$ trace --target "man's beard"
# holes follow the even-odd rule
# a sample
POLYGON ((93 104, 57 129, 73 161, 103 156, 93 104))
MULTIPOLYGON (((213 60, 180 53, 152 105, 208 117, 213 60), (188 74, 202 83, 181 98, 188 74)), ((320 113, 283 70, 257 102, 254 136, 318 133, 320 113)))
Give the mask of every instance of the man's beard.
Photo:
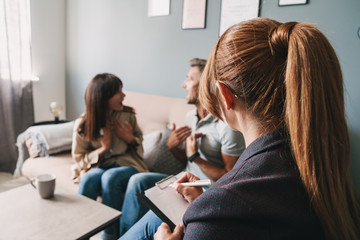
POLYGON ((199 102, 198 98, 194 98, 196 97, 189 99, 187 103, 190 104, 197 104, 199 102))

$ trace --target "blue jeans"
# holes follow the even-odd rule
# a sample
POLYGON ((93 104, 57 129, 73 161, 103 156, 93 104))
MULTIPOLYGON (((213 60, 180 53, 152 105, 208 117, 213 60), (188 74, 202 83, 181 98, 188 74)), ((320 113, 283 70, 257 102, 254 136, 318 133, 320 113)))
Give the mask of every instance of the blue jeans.
POLYGON ((118 240, 152 240, 154 239, 154 235, 159 227, 163 221, 153 212, 150 210, 132 227, 118 240))
MULTIPOLYGON (((102 198, 102 203, 108 206, 120 211, 123 201, 123 197, 130 177, 139 172, 134 168, 129 166, 125 166, 119 167, 116 163, 113 167, 105 169, 103 168, 92 168, 80 179, 78 192, 83 195, 94 200, 100 195, 102 198)), ((107 240, 107 236, 113 238, 117 226, 113 224, 113 225, 109 227, 104 230, 103 238, 107 240)))
POLYGON ((138 200, 137 194, 155 185, 155 183, 168 176, 169 175, 153 172, 148 173, 138 173, 132 176, 129 180, 125 195, 124 202, 122 208, 122 215, 120 219, 120 237, 135 224, 149 209, 142 203, 138 200))

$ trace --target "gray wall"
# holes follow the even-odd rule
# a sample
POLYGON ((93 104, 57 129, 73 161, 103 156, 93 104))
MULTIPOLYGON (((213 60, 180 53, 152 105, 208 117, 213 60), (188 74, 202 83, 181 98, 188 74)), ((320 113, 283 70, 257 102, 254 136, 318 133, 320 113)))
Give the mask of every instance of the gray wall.
POLYGON ((63 107, 63 111, 60 116, 61 119, 65 119, 66 104, 65 97, 65 35, 65 0, 30 0, 31 15, 32 45, 32 71, 35 76, 39 77, 39 81, 33 83, 33 97, 35 122, 46 121, 54 119, 54 117, 49 110, 50 102, 55 101, 59 103, 63 107))
POLYGON ((171 12, 169 16, 155 17, 147 17, 147 1, 143 0, 75 0, 69 0, 67 10, 68 31, 67 42, 67 83, 68 117, 72 118, 77 116, 84 109, 83 94, 88 83, 96 73, 109 72, 116 74, 123 80, 125 90, 183 98, 185 94, 180 85, 184 79, 188 69, 188 59, 195 57, 207 58, 209 51, 214 44, 218 36, 220 2, 216 1, 208 1, 207 12, 207 28, 200 30, 181 30, 182 8, 182 1, 176 0, 171 2, 171 12))
MULTIPOLYGON (((86 87, 91 78, 98 72, 110 72, 119 76, 124 82, 125 90, 175 97, 185 97, 184 91, 180 86, 188 70, 188 60, 193 57, 207 58, 210 50, 218 37, 221 0, 207 0, 207 9, 206 28, 195 30, 181 30, 182 10, 182 0, 171 0, 171 12, 169 16, 147 18, 147 0, 68 0, 67 5, 67 67, 66 86, 67 114, 68 120, 76 117, 84 110, 83 95, 86 87)), ((360 0, 312 0, 306 5, 279 7, 276 0, 262 0, 260 8, 260 16, 273 18, 282 21, 306 21, 316 24, 331 41, 339 57, 342 67, 345 81, 347 114, 351 130, 353 154, 357 160, 352 163, 353 176, 360 174, 360 95, 356 92, 360 90, 359 76, 360 72, 360 40, 357 35, 357 30, 360 26, 360 0)), ((360 179, 356 179, 355 183, 360 190, 360 179)))

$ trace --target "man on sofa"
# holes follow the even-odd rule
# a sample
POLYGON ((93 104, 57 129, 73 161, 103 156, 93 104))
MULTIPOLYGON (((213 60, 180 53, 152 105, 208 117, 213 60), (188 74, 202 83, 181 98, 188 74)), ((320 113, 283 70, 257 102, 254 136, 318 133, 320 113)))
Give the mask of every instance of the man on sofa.
MULTIPOLYGON (((182 86, 187 93, 187 100, 188 104, 194 104, 196 108, 188 113, 186 117, 186 125, 177 129, 174 123, 167 140, 166 145, 176 159, 182 162, 186 165, 185 170, 195 175, 201 179, 210 179, 215 182, 226 173, 231 170, 245 147, 244 139, 241 133, 233 130, 225 123, 208 114, 198 101, 198 91, 201 74, 206 64, 206 60, 195 58, 190 60, 190 69, 182 86), (190 134, 194 134, 198 143, 191 146, 187 141, 187 152, 184 148, 184 142, 190 134)), ((138 200, 136 194, 155 185, 155 183, 169 175, 153 172, 148 173, 141 173, 133 175, 129 180, 122 208, 122 215, 120 221, 120 235, 122 235, 144 215, 148 211, 147 207, 138 200)))

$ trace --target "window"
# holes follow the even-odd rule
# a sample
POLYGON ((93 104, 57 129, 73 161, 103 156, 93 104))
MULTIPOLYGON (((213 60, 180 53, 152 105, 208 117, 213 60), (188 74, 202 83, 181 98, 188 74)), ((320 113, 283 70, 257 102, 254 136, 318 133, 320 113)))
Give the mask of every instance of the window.
POLYGON ((30 0, 0 0, 0 53, 0 76, 1 80, 24 81, 28 81, 32 79, 31 66, 31 33, 30 10, 30 0))

